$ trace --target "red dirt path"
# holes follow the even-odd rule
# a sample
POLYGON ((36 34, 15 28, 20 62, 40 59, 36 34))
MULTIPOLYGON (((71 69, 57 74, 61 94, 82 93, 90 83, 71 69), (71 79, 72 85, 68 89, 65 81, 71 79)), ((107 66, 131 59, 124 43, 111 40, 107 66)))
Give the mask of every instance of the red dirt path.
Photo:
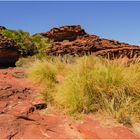
POLYGON ((50 114, 43 114, 42 111, 43 109, 47 109, 47 106, 43 100, 38 98, 41 91, 41 87, 32 83, 26 78, 24 76, 24 70, 20 68, 10 68, 6 69, 0 69, 0 139, 90 139, 100 139, 104 138, 109 139, 134 139, 139 138, 131 131, 125 127, 103 127, 97 120, 92 117, 86 117, 82 122, 73 123, 67 116, 54 113, 50 114))

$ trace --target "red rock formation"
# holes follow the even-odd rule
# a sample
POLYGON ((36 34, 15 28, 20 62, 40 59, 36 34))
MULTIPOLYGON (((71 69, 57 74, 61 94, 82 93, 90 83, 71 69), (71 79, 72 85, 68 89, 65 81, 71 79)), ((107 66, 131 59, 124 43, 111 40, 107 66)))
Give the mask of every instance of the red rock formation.
POLYGON ((15 42, 12 40, 8 38, 1 34, 0 35, 0 66, 11 66, 15 65, 15 63, 18 59, 20 55, 20 51, 19 53, 18 48, 15 42))
POLYGON ((90 35, 85 33, 85 32, 80 26, 63 26, 64 27, 56 28, 50 30, 46 36, 49 38, 54 40, 54 42, 52 44, 52 48, 48 48, 46 51, 46 54, 49 55, 63 55, 67 54, 72 55, 85 55, 90 54, 98 56, 98 55, 106 57, 111 59, 116 58, 123 57, 127 56, 129 59, 135 57, 139 57, 140 55, 140 48, 139 46, 131 45, 114 40, 110 40, 97 37, 99 36, 94 35, 90 35), (66 38, 66 36, 60 34, 62 29, 63 32, 68 38, 66 38), (71 27, 72 27, 72 34, 68 34, 71 29, 71 27), (71 39, 67 39, 70 38, 72 38, 72 41, 71 39), (77 30, 78 28, 78 32, 77 30), (81 35, 80 33, 81 31, 81 35), (58 38, 59 36, 59 40, 58 38))
POLYGON ((77 36, 80 36, 86 34, 84 30, 82 29, 80 25, 75 26, 75 25, 71 26, 63 26, 59 28, 54 28, 47 32, 43 33, 40 34, 42 35, 49 38, 50 39, 54 40, 55 41, 71 40, 75 40, 77 36))

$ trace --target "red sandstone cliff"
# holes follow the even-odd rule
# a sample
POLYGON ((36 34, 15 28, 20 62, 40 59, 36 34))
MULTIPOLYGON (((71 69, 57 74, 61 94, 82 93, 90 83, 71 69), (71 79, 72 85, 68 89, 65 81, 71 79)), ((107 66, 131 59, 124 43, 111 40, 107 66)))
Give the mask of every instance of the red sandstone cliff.
POLYGON ((126 57, 130 58, 139 57, 140 55, 140 47, 135 45, 131 45, 114 40, 104 39, 97 36, 88 34, 82 29, 80 25, 75 25, 71 26, 63 26, 59 28, 54 28, 47 32, 40 34, 48 38, 53 41, 52 46, 54 47, 46 49, 46 54, 49 55, 67 55, 65 54, 74 55, 85 55, 90 54, 98 56, 98 55, 106 57, 111 59, 115 58, 124 57, 128 56, 126 57))

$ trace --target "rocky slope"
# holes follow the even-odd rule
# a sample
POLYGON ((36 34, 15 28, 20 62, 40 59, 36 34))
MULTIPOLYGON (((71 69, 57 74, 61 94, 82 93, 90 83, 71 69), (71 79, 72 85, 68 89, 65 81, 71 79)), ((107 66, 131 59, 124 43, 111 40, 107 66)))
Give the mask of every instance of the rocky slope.
POLYGON ((140 56, 140 47, 135 45, 131 45, 114 40, 104 39, 99 37, 99 36, 87 34, 80 26, 81 25, 75 25, 71 26, 63 26, 59 28, 55 28, 45 33, 41 33, 41 35, 42 35, 49 38, 51 40, 53 40, 52 47, 47 49, 46 52, 47 55, 67 55, 65 54, 74 55, 86 55, 90 54, 98 56, 98 55, 111 59, 123 57, 127 57, 126 56, 130 59, 135 57, 136 58, 140 56))

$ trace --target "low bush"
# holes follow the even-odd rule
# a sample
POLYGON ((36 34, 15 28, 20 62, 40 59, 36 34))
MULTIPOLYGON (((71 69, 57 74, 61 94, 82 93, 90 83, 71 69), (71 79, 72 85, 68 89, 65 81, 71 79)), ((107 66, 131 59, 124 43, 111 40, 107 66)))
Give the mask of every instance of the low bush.
POLYGON ((44 52, 46 48, 50 46, 50 45, 47 38, 44 37, 38 34, 33 36, 29 36, 31 35, 27 32, 23 32, 22 30, 0 30, 0 33, 9 38, 13 39, 17 44, 22 55, 23 56, 31 56, 35 54, 39 54, 38 55, 39 58, 44 56, 44 52))
POLYGON ((41 34, 37 34, 31 37, 31 38, 34 43, 34 44, 37 49, 37 53, 36 57, 39 59, 41 59, 45 57, 46 56, 45 53, 46 48, 51 47, 51 43, 49 43, 48 38, 46 38, 40 35, 41 34))
POLYGON ((32 40, 29 33, 28 32, 24 32, 21 30, 15 31, 17 30, 1 30, 0 33, 1 33, 7 37, 13 39, 17 44, 22 55, 31 55, 35 53, 36 51, 36 47, 32 41, 32 40))

